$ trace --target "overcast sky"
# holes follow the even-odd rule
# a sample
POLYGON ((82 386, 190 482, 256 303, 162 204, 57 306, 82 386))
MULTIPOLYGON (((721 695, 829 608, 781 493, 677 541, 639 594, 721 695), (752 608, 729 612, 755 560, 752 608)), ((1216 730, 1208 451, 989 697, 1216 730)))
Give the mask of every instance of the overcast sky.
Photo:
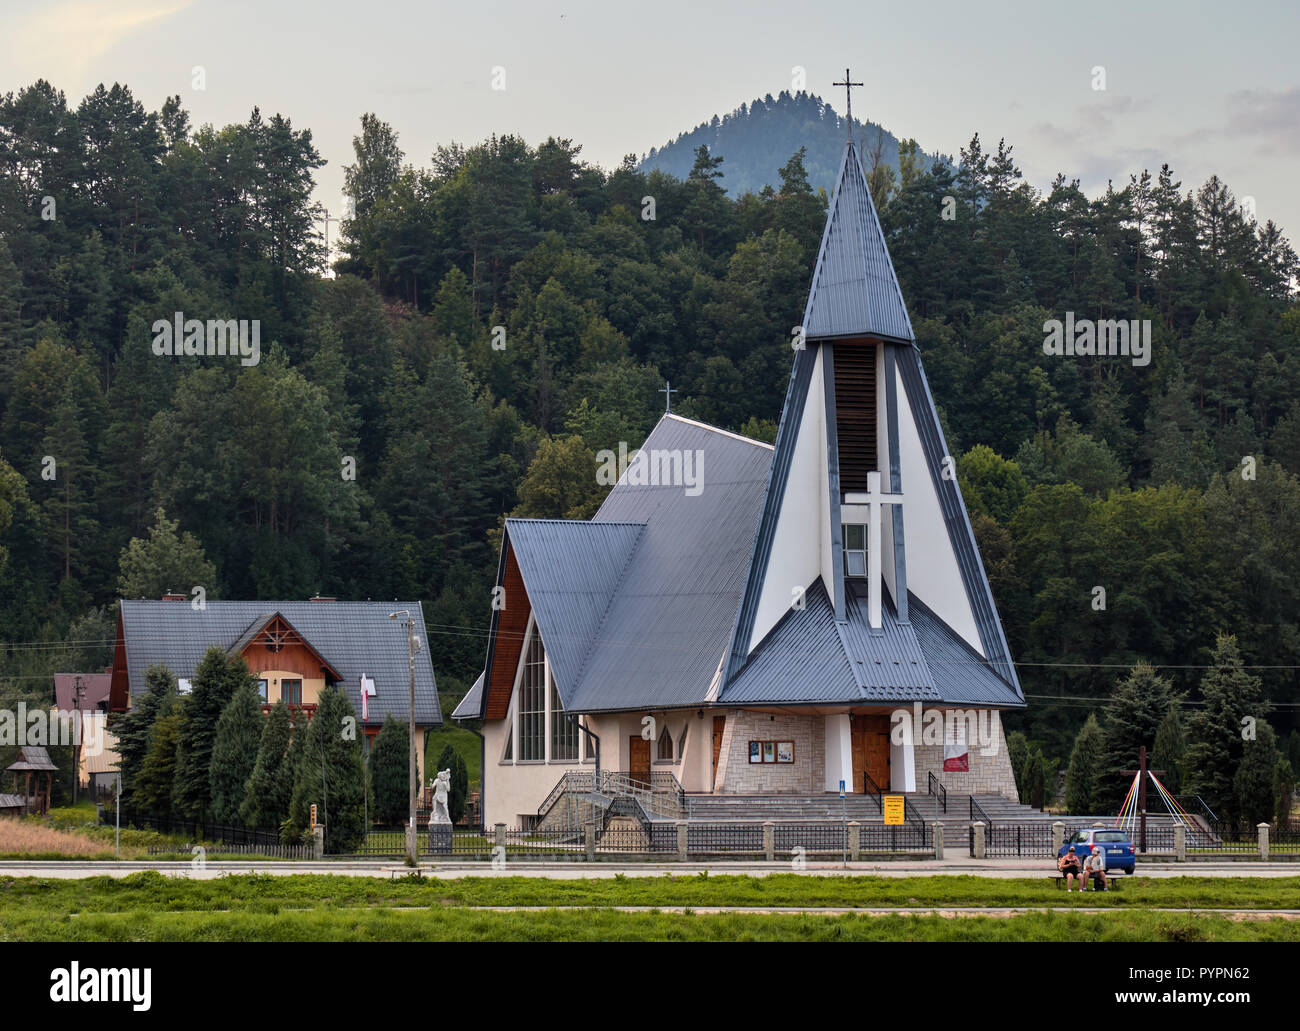
POLYGON ((282 0, 0 0, 0 91, 17 90, 43 76, 66 93, 72 106, 98 82, 124 81, 151 110, 179 92, 195 124, 244 121, 254 104, 310 129, 327 166, 319 171, 319 199, 335 212, 360 115, 371 110, 396 128, 409 161, 423 166, 437 143, 479 141, 492 133, 516 132, 534 144, 554 134, 582 143, 584 157, 607 168, 756 97, 791 88, 794 67, 806 68, 807 88, 841 107, 843 91, 832 88, 847 64, 866 87, 854 91, 855 111, 929 150, 955 154, 976 130, 991 148, 1005 135, 1029 181, 1044 188, 1058 170, 1080 178, 1089 195, 1167 160, 1187 190, 1217 171, 1238 197, 1254 196, 1260 221, 1274 218, 1296 245, 1300 233, 1300 61, 1300 3, 1241 0, 1230 4, 1098 2, 1085 5, 862 2, 825 0, 821 3, 586 2, 466 3, 282 0), (206 89, 192 88, 193 67, 203 66, 206 89), (505 69, 505 90, 491 88, 496 67, 505 69), (1095 66, 1104 68, 1105 90, 1093 89, 1095 66))

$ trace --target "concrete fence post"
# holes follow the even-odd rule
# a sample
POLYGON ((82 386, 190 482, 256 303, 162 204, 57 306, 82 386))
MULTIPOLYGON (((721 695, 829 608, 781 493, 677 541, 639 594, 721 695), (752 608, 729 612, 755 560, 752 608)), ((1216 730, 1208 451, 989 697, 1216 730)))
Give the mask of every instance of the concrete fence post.
POLYGON ((848 830, 848 848, 850 861, 855 862, 859 861, 861 854, 861 839, 860 830, 861 824, 857 821, 850 821, 847 826, 848 830))
POLYGON ((942 823, 935 823, 933 830, 934 851, 935 859, 941 861, 944 857, 944 827, 942 823))
POLYGON ((677 859, 681 862, 686 862, 688 858, 688 822, 684 820, 677 820, 676 826, 677 859))
POLYGON ((1187 858, 1186 841, 1186 828, 1181 824, 1174 826, 1174 844, 1176 857, 1176 861, 1181 862, 1185 862, 1187 858))
POLYGON ((974 837, 973 840, 973 850, 974 854, 973 858, 980 859, 986 858, 985 832, 985 823, 982 821, 975 821, 972 825, 974 837))
POLYGON ((1065 827, 1062 821, 1054 821, 1052 825, 1052 848, 1053 854, 1059 854, 1061 847, 1064 845, 1065 827))
POLYGON ((771 862, 775 860, 774 837, 774 825, 772 821, 768 820, 763 822, 762 826, 763 834, 763 847, 766 861, 771 862))
POLYGON ((1269 824, 1261 822, 1257 825, 1259 854, 1262 860, 1269 860, 1269 824))
POLYGON ((584 842, 586 859, 589 863, 595 860, 596 840, 596 826, 595 822, 587 822, 584 828, 584 842))
POLYGON ((505 849, 506 844, 506 824, 501 822, 495 823, 495 844, 505 849))
POLYGON ((323 859, 324 853, 324 826, 318 825, 312 831, 312 855, 315 860, 319 860, 323 859))

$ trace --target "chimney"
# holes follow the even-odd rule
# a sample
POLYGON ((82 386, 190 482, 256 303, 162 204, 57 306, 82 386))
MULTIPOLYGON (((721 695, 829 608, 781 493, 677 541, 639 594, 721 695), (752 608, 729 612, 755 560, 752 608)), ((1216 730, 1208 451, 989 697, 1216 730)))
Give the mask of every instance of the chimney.
POLYGON ((187 600, 187 596, 183 594, 167 593, 162 595, 161 601, 180 601, 182 602, 187 600))

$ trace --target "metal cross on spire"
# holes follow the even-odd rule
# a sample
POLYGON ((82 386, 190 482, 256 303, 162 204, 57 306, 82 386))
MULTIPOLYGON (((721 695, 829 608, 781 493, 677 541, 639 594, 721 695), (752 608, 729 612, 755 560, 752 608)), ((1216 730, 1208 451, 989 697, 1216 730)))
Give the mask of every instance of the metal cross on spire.
POLYGON ((665 414, 671 413, 671 394, 675 392, 680 392, 675 388, 671 388, 670 381, 665 380, 665 388, 660 388, 658 392, 665 393, 666 397, 665 414))
POLYGON ((850 76, 849 69, 846 67, 844 82, 836 82, 831 85, 836 86, 844 86, 846 89, 846 101, 847 105, 846 116, 846 121, 848 140, 851 144, 852 142, 851 88, 857 86, 864 86, 863 82, 853 82, 850 76))

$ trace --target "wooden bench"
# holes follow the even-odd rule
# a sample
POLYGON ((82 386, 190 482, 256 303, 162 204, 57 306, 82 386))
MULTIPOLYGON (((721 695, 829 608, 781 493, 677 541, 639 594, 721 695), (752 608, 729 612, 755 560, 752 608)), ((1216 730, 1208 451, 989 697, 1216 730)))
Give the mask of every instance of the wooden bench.
MULTIPOLYGON (((1107 874, 1107 885, 1108 889, 1118 890, 1122 881, 1126 879, 1127 875, 1116 872, 1107 874)), ((1054 879, 1057 889, 1060 889, 1065 880, 1067 875, 1058 870, 1048 875, 1054 879)), ((1093 881, 1097 879, 1094 873, 1088 880, 1093 881)), ((1099 890, 1094 887, 1090 890, 1099 890)), ((1079 890, 1088 890, 1086 887, 1079 890)))

